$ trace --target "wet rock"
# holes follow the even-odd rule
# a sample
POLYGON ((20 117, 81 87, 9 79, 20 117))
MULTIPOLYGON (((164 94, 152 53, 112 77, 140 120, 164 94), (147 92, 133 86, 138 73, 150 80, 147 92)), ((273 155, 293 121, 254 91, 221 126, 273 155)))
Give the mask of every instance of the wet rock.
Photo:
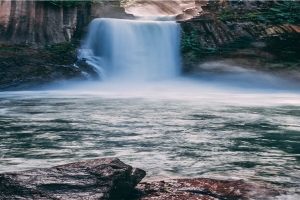
POLYGON ((143 200, 159 200, 166 199, 179 200, 186 199, 193 200, 197 200, 232 199, 230 200, 239 199, 265 199, 268 197, 273 197, 279 195, 279 191, 262 186, 248 183, 242 180, 217 180, 205 178, 196 178, 192 179, 177 179, 164 181, 148 182, 141 182, 136 188, 142 196, 138 199, 143 200))
POLYGON ((88 64, 87 63, 85 59, 81 59, 79 60, 75 63, 76 68, 77 67, 81 70, 84 75, 90 80, 100 80, 100 78, 98 74, 96 72, 93 67, 88 64))
POLYGON ((51 168, 30 170, 21 172, 13 172, 0 174, 0 199, 34 199, 38 200, 45 199, 49 200, 54 199, 90 199, 122 199, 130 195, 133 189, 142 179, 146 173, 140 169, 135 169, 130 166, 125 164, 116 158, 104 158, 102 159, 97 159, 84 162, 80 162, 57 166, 51 168))
POLYGON ((33 89, 38 87, 42 87, 54 84, 59 85, 71 80, 76 80, 78 81, 99 79, 97 74, 92 67, 83 62, 77 64, 78 59, 77 58, 75 46, 72 47, 72 44, 66 43, 58 45, 52 45, 46 48, 35 48, 34 46, 8 45, 0 45, 0 91, 33 89))

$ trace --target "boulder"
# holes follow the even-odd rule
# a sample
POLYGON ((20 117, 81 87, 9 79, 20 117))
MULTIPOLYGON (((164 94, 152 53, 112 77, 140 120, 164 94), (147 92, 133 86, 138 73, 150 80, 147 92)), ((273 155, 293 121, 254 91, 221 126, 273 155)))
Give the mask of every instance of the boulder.
POLYGON ((165 199, 180 200, 184 199, 195 200, 212 200, 217 199, 222 200, 229 199, 233 200, 238 199, 267 199, 280 195, 282 191, 266 187, 267 186, 249 183, 243 180, 220 180, 205 178, 192 178, 190 179, 177 179, 161 181, 145 182, 139 183, 136 189, 139 192, 140 196, 139 200, 160 200, 165 199))
POLYGON ((0 199, 48 199, 90 199, 122 199, 128 197, 132 192, 134 188, 142 179, 146 175, 145 171, 130 166, 125 164, 116 158, 103 158, 82 162, 78 162, 49 168, 29 170, 27 171, 4 173, 0 174, 0 199))

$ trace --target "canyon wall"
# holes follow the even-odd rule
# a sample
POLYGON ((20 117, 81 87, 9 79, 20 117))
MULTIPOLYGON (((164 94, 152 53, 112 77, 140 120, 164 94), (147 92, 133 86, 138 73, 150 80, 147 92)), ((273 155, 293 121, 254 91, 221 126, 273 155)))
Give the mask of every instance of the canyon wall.
MULTIPOLYGON (((298 24, 288 22, 288 21, 280 23, 270 21, 256 20, 252 19, 265 11, 272 8, 272 3, 268 2, 262 3, 258 1, 243 1, 243 4, 232 1, 226 1, 216 2, 213 4, 209 4, 205 6, 202 6, 203 11, 199 15, 192 18, 192 19, 180 21, 183 30, 189 32, 194 31, 198 33, 201 46, 208 48, 212 48, 221 47, 241 37, 248 37, 254 40, 264 39, 268 37, 278 36, 284 34, 300 34, 300 25, 298 24)), ((295 13, 287 13, 290 15, 295 13)), ((274 18, 278 16, 275 15, 274 18)))
POLYGON ((63 4, 55 5, 49 1, 40 1, 28 0, 24 1, 6 0, 0 0, 0 43, 9 44, 26 44, 42 46, 46 44, 50 44, 68 41, 75 37, 80 39, 84 35, 85 29, 90 21, 94 18, 112 18, 133 19, 135 12, 129 12, 141 9, 143 14, 153 14, 153 12, 157 14, 167 14, 178 15, 178 18, 183 19, 190 18, 201 11, 201 5, 204 5, 203 1, 197 3, 193 0, 187 1, 177 1, 172 0, 168 1, 134 1, 134 3, 129 6, 122 5, 121 1, 116 0, 96 1, 94 3, 88 2, 75 6, 63 6, 63 4))
POLYGON ((299 2, 292 2, 280 1, 274 2, 268 1, 264 2, 256 1, 244 1, 240 2, 234 1, 214 1, 202 7, 203 11, 191 19, 180 21, 182 29, 182 47, 183 67, 185 72, 192 72, 198 69, 199 64, 207 61, 231 58, 237 59, 241 58, 251 59, 251 62, 258 58, 260 67, 262 61, 291 61, 299 59, 300 51, 300 18, 298 14, 300 10, 299 2))
MULTIPOLYGON (((285 49, 285 52, 279 51, 276 54, 287 54, 287 56, 297 53, 297 45, 299 41, 300 28, 299 21, 292 23, 284 19, 284 17, 290 18, 293 14, 297 17, 300 6, 296 9, 295 5, 285 3, 292 12, 284 13, 278 7, 283 2, 261 1, 251 1, 247 0, 239 1, 202 1, 198 0, 194 1, 185 1, 179 5, 177 1, 145 1, 137 1, 133 4, 124 8, 120 5, 120 1, 108 0, 101 3, 85 3, 78 6, 68 7, 62 7, 52 4, 48 1, 22 1, 2 0, 0 3, 0 43, 9 44, 26 44, 42 46, 46 44, 50 44, 69 41, 73 38, 81 39, 89 22, 94 18, 99 17, 122 18, 133 18, 133 15, 125 12, 142 11, 151 14, 155 10, 160 13, 177 14, 177 19, 182 26, 183 42, 187 39, 200 51, 195 53, 191 46, 186 46, 189 56, 186 58, 190 61, 192 57, 208 54, 215 52, 222 54, 231 53, 234 48, 241 49, 245 46, 251 44, 255 47, 269 48, 273 51, 285 49), (274 18, 268 21, 261 20, 265 14, 270 12, 273 8, 274 18), (284 21, 277 24, 279 18, 284 21), (191 52, 198 55, 190 56, 191 52), (279 44, 279 48, 275 47, 279 44)), ((257 52, 249 51, 247 53, 257 54, 257 52)), ((184 58, 186 52, 182 52, 184 58)))
POLYGON ((42 46, 46 44, 52 44, 71 40, 72 36, 76 35, 80 38, 84 30, 90 20, 96 17, 102 17, 127 18, 131 16, 125 13, 125 9, 120 7, 120 3, 117 1, 110 1, 99 4, 93 4, 85 3, 77 6, 69 7, 57 6, 48 1, 34 1, 30 0, 26 1, 1 0, 0 3, 0 43, 9 44, 26 44, 42 46))
POLYGON ((56 6, 46 2, 32 1, 11 1, 5 0, 1 1, 0 14, 0 43, 20 44, 24 43, 31 44, 37 44, 54 43, 64 41, 69 39, 64 32, 65 26, 74 26, 75 16, 75 10, 71 10, 68 14, 69 19, 66 19, 66 14, 62 8, 56 6))

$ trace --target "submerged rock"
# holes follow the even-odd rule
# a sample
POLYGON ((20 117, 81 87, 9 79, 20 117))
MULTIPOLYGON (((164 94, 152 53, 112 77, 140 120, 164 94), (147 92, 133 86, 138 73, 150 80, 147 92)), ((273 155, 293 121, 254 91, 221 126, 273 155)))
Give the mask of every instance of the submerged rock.
POLYGON ((80 162, 57 166, 50 168, 30 170, 21 172, 13 172, 0 174, 0 199, 34 199, 38 200, 45 199, 110 199, 122 199, 130 195, 135 186, 142 180, 146 173, 142 170, 125 164, 116 158, 103 158, 84 162, 80 162))

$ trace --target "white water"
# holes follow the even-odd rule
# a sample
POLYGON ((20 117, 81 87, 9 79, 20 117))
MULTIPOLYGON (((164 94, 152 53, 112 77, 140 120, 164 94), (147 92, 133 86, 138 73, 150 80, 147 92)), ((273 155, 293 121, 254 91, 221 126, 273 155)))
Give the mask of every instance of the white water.
POLYGON ((102 79, 109 80, 115 80, 134 81, 132 82, 172 78, 180 74, 180 56, 179 52, 180 38, 180 29, 178 24, 174 22, 122 20, 116 19, 95 19, 90 23, 88 34, 85 40, 80 53, 80 57, 86 59, 88 63, 94 67, 102 79))

